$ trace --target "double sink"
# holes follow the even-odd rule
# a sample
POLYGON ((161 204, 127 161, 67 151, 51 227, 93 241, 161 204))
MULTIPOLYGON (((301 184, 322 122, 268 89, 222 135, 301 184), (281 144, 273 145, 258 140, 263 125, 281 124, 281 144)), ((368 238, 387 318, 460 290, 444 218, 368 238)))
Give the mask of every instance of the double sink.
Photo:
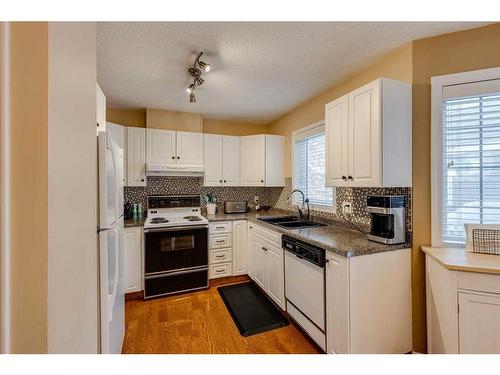
POLYGON ((278 217, 275 216, 271 217, 262 217, 258 219, 264 222, 277 226, 288 229, 297 229, 326 226, 324 224, 308 220, 302 220, 296 216, 280 216, 278 217))

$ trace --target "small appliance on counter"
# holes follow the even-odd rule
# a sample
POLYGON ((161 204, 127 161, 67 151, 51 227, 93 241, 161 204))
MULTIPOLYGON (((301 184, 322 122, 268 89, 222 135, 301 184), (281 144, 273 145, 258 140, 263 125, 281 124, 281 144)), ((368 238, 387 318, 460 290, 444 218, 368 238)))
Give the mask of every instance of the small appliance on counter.
POLYGON ((367 196, 367 208, 370 213, 371 223, 370 233, 368 235, 368 239, 377 242, 387 244, 400 244, 406 242, 405 229, 405 201, 404 196, 367 196))
POLYGON ((248 206, 248 202, 246 201, 228 201, 224 202, 224 213, 228 214, 235 213, 245 213, 249 211, 248 206))

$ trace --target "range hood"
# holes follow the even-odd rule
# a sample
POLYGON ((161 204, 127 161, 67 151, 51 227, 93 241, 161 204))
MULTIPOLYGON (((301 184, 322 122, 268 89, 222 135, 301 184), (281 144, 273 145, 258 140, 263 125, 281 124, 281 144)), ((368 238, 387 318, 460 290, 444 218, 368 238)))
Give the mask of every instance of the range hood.
POLYGON ((204 166, 196 165, 190 165, 172 164, 168 165, 164 164, 154 164, 148 163, 146 166, 146 176, 173 176, 196 177, 204 177, 204 166))

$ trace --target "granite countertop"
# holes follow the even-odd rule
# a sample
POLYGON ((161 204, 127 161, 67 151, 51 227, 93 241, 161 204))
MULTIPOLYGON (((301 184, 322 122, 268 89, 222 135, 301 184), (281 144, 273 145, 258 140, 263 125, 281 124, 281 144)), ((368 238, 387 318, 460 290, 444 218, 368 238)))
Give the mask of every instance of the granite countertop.
POLYGON ((409 248, 411 247, 411 243, 407 243, 396 245, 387 245, 367 240, 366 234, 336 225, 328 225, 321 227, 298 229, 286 229, 258 220, 261 217, 280 216, 294 214, 287 211, 277 210, 272 210, 268 211, 243 213, 239 214, 226 214, 222 213, 213 215, 203 215, 210 221, 245 220, 249 220, 269 229, 315 245, 342 256, 350 257, 373 254, 409 248))
POLYGON ((124 220, 124 226, 125 228, 130 227, 140 227, 144 225, 144 220, 145 222, 146 218, 147 217, 143 216, 138 218, 137 217, 135 218, 124 220))
POLYGON ((472 253, 467 251, 463 248, 449 248, 427 247, 424 246, 420 249, 444 267, 451 270, 483 273, 500 274, 500 256, 496 255, 472 253))

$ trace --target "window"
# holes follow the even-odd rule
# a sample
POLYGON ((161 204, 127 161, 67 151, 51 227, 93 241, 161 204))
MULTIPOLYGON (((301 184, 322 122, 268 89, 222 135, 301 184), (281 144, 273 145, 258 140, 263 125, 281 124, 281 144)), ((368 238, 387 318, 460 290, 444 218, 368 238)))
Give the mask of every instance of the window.
POLYGON ((467 240, 463 224, 470 223, 489 224, 500 223, 500 80, 488 80, 479 82, 445 85, 441 86, 440 115, 440 124, 435 131, 436 138, 434 147, 442 146, 435 150, 434 171, 433 192, 435 199, 433 207, 433 223, 441 225, 433 225, 433 245, 463 246, 467 240))
MULTIPOLYGON (((325 138, 324 123, 320 122, 299 130, 293 133, 293 187, 302 190, 306 196, 310 201, 310 205, 315 209, 322 209, 331 210, 333 206, 333 188, 325 186, 325 138)), ((301 204, 301 199, 300 194, 294 194, 294 204, 301 204)))

